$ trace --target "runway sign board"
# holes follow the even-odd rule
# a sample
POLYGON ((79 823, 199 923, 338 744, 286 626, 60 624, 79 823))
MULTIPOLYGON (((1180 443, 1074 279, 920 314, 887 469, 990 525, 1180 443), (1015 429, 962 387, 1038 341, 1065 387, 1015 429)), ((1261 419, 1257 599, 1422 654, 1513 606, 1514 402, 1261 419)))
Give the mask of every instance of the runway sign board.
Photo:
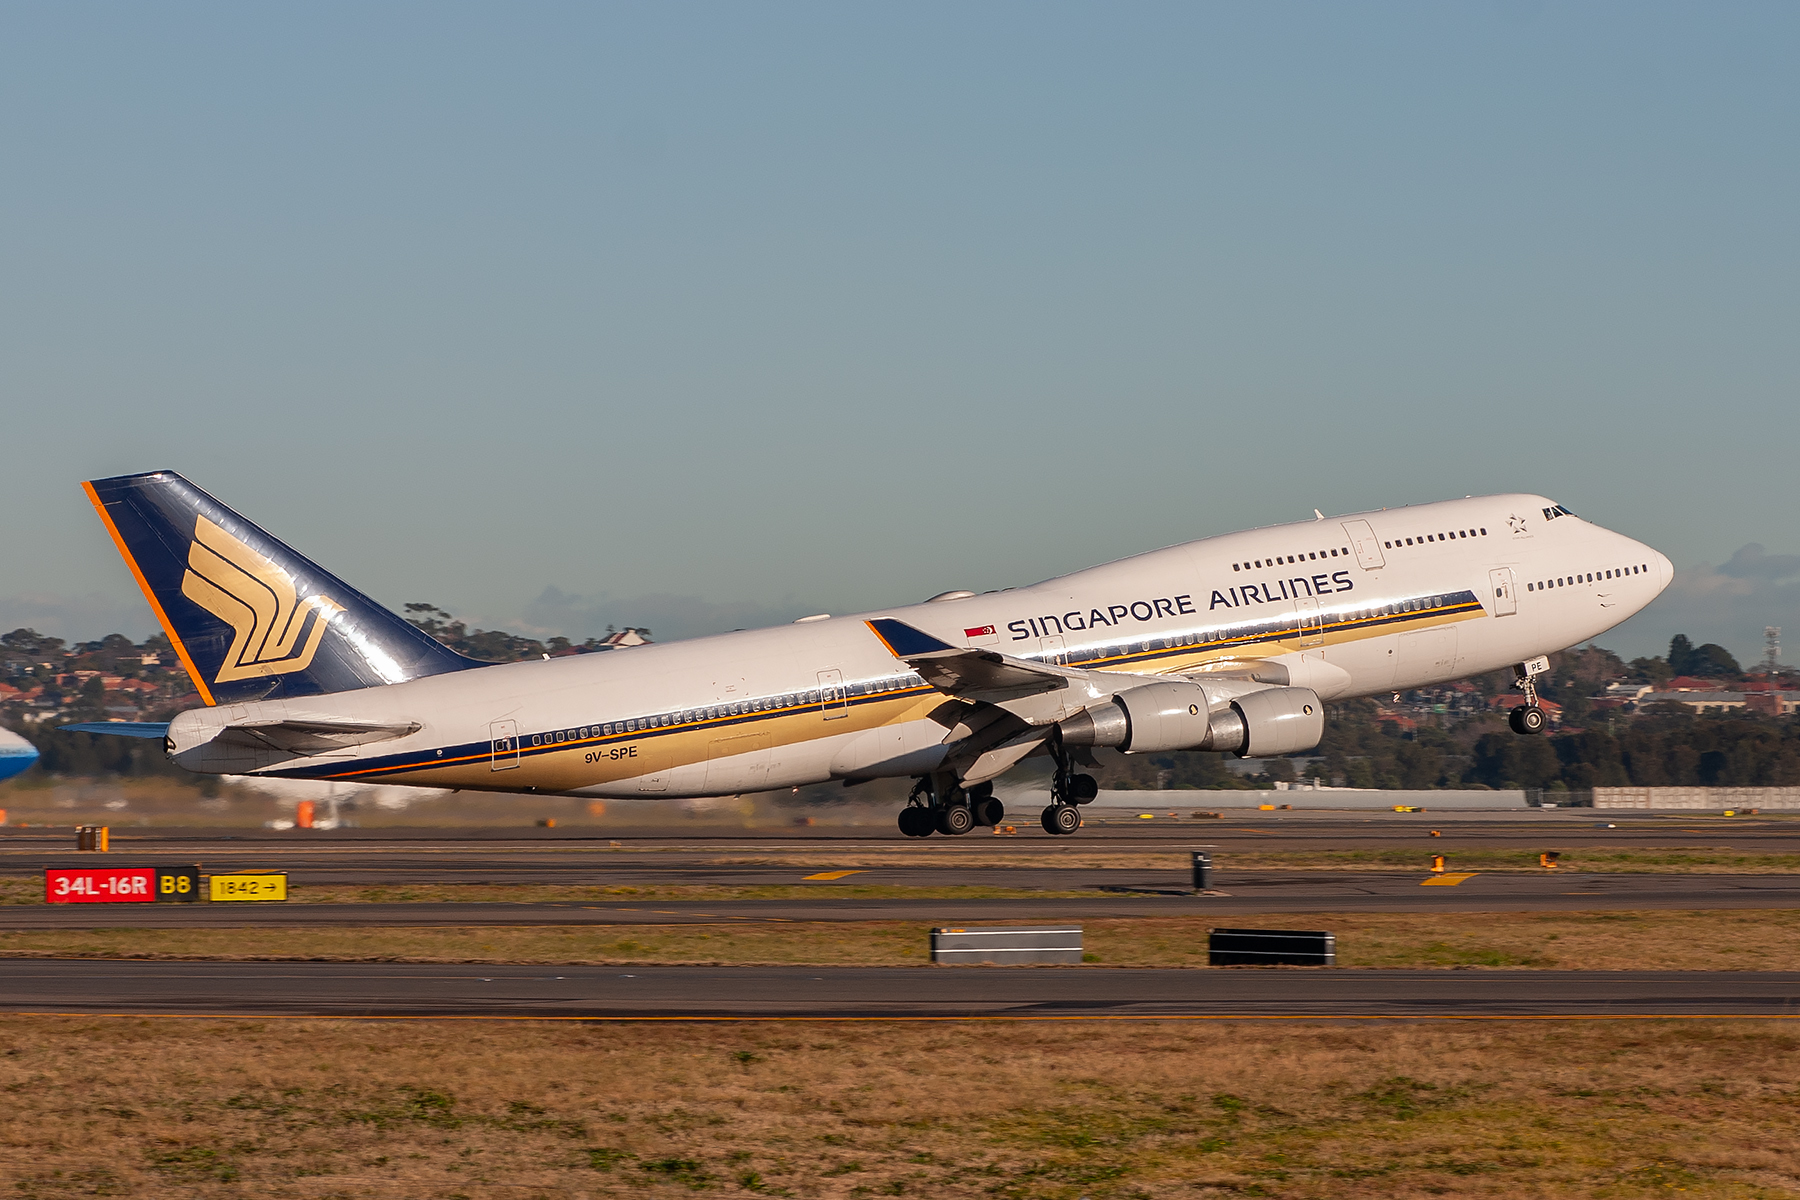
POLYGON ((287 901, 287 874, 283 872, 258 872, 254 873, 216 874, 209 876, 209 899, 216 902, 287 901))
POLYGON ((200 901, 201 893, 199 870, 197 866, 156 868, 156 901, 161 902, 173 902, 190 903, 200 901))
POLYGON ((45 868, 46 903, 149 903, 155 901, 156 871, 152 868, 45 868))

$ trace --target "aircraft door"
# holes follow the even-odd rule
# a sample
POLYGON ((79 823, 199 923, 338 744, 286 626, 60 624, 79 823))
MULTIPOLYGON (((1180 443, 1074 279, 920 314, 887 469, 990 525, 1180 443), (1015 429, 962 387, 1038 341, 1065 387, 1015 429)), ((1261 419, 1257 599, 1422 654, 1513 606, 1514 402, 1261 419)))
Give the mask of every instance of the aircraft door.
POLYGON ((1513 615, 1517 612, 1516 583, 1513 571, 1509 568, 1496 568, 1489 571, 1494 603, 1493 613, 1496 617, 1513 615))
POLYGON ((821 710, 825 720, 833 720, 848 716, 846 690, 844 686, 842 671, 837 669, 817 672, 821 710))
POLYGON ((1385 566, 1380 543, 1366 519, 1342 522, 1342 527, 1351 541, 1352 548, 1359 565, 1365 569, 1377 569, 1385 566))
POLYGON ((1042 661, 1055 665, 1066 665, 1067 659, 1065 638, 1061 635, 1045 635, 1040 640, 1040 647, 1042 654, 1042 661))
POLYGON ((1322 625, 1318 599, 1311 596, 1296 597, 1295 603, 1298 620, 1299 645, 1303 648, 1319 647, 1323 642, 1322 625))
POLYGON ((517 721, 508 719, 490 722, 491 770, 496 771, 517 768, 520 764, 520 753, 517 721))

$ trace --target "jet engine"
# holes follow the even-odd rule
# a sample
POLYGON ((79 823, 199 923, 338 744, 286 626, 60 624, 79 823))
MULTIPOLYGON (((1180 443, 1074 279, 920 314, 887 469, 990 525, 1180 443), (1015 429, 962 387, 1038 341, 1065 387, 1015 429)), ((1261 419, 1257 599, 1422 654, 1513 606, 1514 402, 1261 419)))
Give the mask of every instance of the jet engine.
POLYGON ((1243 757, 1269 757, 1311 748, 1317 745, 1323 733, 1323 707, 1316 693, 1304 687, 1276 687, 1245 694, 1220 711, 1211 711, 1205 690, 1198 684, 1163 680, 1116 694, 1110 701, 1094 705, 1060 723, 1060 731, 1064 745, 1110 747, 1129 752, 1155 752, 1177 750, 1225 750, 1243 757))

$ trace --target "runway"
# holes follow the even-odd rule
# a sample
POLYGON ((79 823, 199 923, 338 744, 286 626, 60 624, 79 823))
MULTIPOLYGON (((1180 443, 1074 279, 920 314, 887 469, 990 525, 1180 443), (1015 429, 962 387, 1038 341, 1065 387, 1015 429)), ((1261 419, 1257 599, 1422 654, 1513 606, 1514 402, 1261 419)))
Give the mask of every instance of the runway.
POLYGON ((0 960, 0 1011, 20 1013, 262 1017, 361 1017, 637 1019, 902 1018, 1148 1019, 1153 1018, 1453 1018, 1800 1017, 1800 973, 1676 972, 1382 971, 1265 969, 653 967, 470 967, 440 965, 0 960))
MULTIPOLYGON (((911 882, 904 873, 873 870, 846 880, 815 883, 816 894, 793 899, 607 900, 530 903, 492 902, 32 905, 0 905, 0 929, 257 927, 263 926, 508 926, 728 924, 732 923, 902 921, 931 924, 1185 916, 1218 917, 1307 912, 1468 912, 1691 909, 1775 909, 1800 907, 1800 875, 1577 875, 1477 874, 1453 886, 1426 886, 1427 873, 1226 872, 1215 878, 1216 894, 1193 895, 1181 872, 1072 872, 1092 894, 1014 898, 872 897, 852 895, 845 884, 911 882)), ((1072 891, 1077 879, 1055 878, 1048 886, 1072 891)), ((800 873, 788 867, 781 882, 799 883, 800 873)), ((965 871, 955 881, 974 882, 965 871)))
MULTIPOLYGON (((1015 835, 972 834, 962 838, 908 839, 889 826, 801 826, 742 829, 708 827, 504 830, 407 828, 298 831, 113 829, 111 861, 132 866, 127 859, 278 863, 313 872, 305 882, 379 882, 428 876, 437 882, 564 882, 593 872, 717 866, 720 859, 907 853, 916 856, 1078 860, 1094 853, 1184 856, 1189 847, 1213 847, 1225 862, 1234 851, 1313 851, 1415 848, 1424 856, 1461 847, 1498 850, 1703 847, 1767 854, 1800 854, 1800 815, 1725 818, 1706 814, 1617 813, 1570 809, 1511 812, 1243 812, 1224 820, 1167 819, 1091 822, 1072 838, 1051 837, 1038 828, 1035 812, 1016 816, 1015 835)), ((73 831, 0 827, 0 876, 95 861, 73 851, 73 831)), ((1158 815, 1157 793, 1147 792, 1143 812, 1158 815)))

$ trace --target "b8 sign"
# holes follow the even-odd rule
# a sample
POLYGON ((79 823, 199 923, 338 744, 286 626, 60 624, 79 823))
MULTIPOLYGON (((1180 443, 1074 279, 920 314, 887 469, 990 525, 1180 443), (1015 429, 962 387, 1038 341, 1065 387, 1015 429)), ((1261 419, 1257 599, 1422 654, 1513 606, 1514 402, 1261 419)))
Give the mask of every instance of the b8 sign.
POLYGON ((149 903, 155 901, 156 871, 151 868, 77 868, 65 869, 45 868, 46 902, 51 903, 149 903))
POLYGON ((161 902, 179 902, 192 903, 201 900, 199 867, 195 866, 156 868, 156 901, 161 902))

